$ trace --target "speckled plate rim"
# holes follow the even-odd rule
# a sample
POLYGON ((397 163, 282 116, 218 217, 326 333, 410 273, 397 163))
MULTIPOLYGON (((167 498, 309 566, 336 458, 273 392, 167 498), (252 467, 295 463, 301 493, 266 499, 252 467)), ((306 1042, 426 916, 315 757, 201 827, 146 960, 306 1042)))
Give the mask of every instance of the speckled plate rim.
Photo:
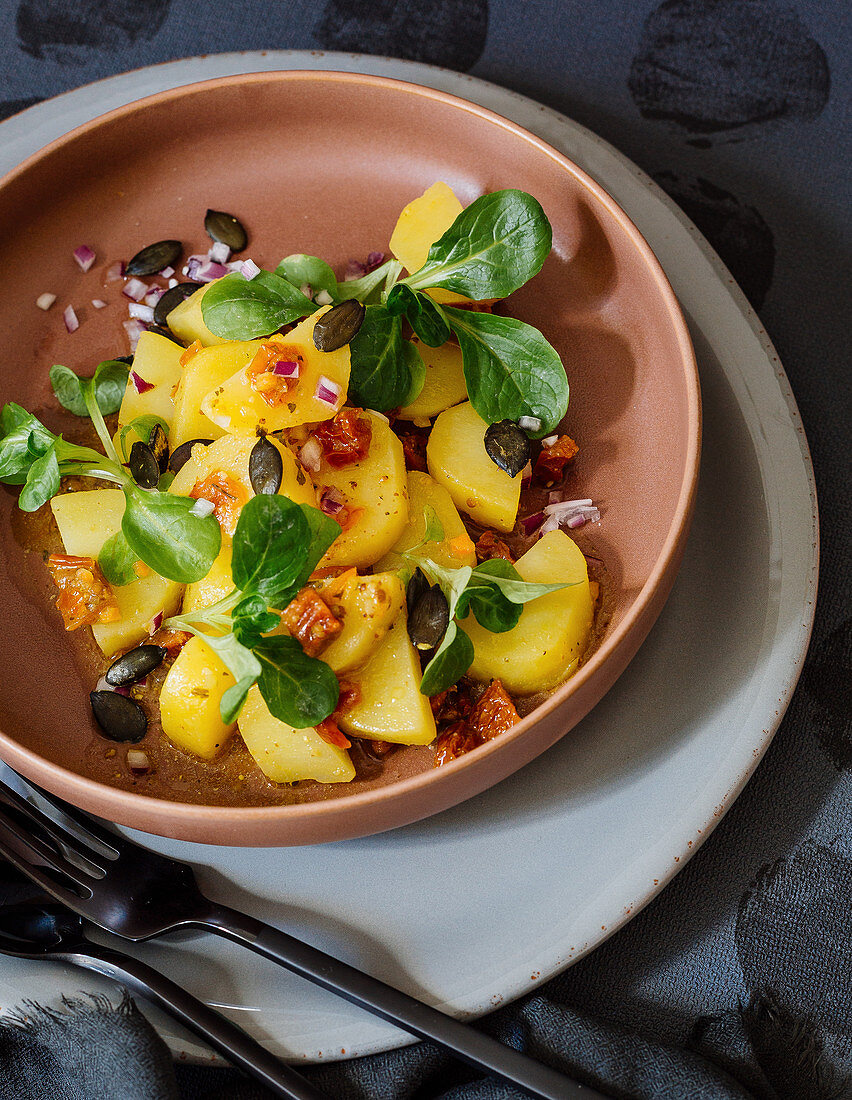
MULTIPOLYGON (((219 55, 168 62, 116 76, 59 96, 0 123, 0 170, 101 111, 159 90, 217 75, 281 68, 333 68, 400 77, 482 101, 568 152, 620 202, 652 245, 694 327, 717 354, 755 445, 782 572, 779 582, 779 614, 772 636, 763 640, 764 665, 752 676, 754 703, 742 717, 742 736, 710 779, 702 801, 671 824, 669 840, 613 874, 585 920, 590 936, 572 949, 565 934, 557 931, 553 944, 532 958, 506 959, 497 1000, 518 997, 599 946, 654 898, 697 850, 740 793, 771 742, 801 672, 813 622, 819 552, 816 494, 807 443, 791 389, 770 339, 724 265, 679 208, 638 167, 591 131, 530 99, 481 80, 434 67, 392 59, 301 51, 277 51, 219 55)), ((402 1045, 408 1040, 398 1032, 365 1033, 362 1016, 352 1009, 346 1027, 351 1039, 345 1056, 361 1055, 402 1045)), ((16 996, 55 995, 57 979, 49 968, 30 968, 10 975, 16 996)), ((211 1053, 164 1018, 154 1016, 159 1029, 177 1056, 211 1061, 211 1053)), ((480 999, 481 989, 443 999, 442 1007, 460 1016, 487 1012, 497 1002, 480 999)), ((308 1043, 291 1057, 309 1060, 339 1056, 328 1047, 319 1053, 308 1043)), ((239 851, 225 850, 217 866, 226 877, 239 858, 239 851)), ((180 846, 184 858, 206 859, 209 849, 180 846)), ((258 1035, 274 1049, 281 1049, 280 1039, 267 1031, 258 1035)), ((78 989, 78 974, 67 973, 63 989, 78 989)), ((8 972, 10 960, 0 960, 0 976, 8 972)))
POLYGON ((525 738, 532 726, 574 698, 570 719, 559 736, 563 736, 596 705, 635 654, 659 614, 675 579, 692 516, 699 472, 701 445, 701 398, 697 367, 689 332, 674 291, 655 254, 628 215, 598 182, 550 143, 501 114, 453 94, 407 80, 359 72, 345 72, 321 68, 248 72, 182 84, 109 110, 76 127, 35 151, 0 179, 0 189, 29 170, 31 165, 97 128, 154 105, 165 111, 175 101, 206 94, 215 88, 265 83, 269 80, 353 84, 429 99, 471 115, 520 139, 557 164, 586 190, 593 203, 606 209, 652 277, 679 349, 686 414, 685 454, 678 497, 667 534, 651 572, 621 621, 609 630, 589 661, 509 732, 439 770, 426 771, 376 789, 315 802, 261 807, 221 807, 158 799, 114 788, 52 763, 0 731, 2 759, 48 789, 89 810, 127 826, 145 820, 145 829, 165 837, 193 833, 193 840, 227 820, 236 845, 251 843, 256 830, 274 826, 282 844, 289 822, 297 818, 299 834, 316 830, 316 843, 365 835, 361 808, 370 807, 386 829, 409 823, 424 814, 413 815, 407 805, 415 794, 430 788, 429 813, 440 811, 480 792, 527 762, 532 756, 519 756, 511 769, 491 761, 506 756, 510 746, 525 738))

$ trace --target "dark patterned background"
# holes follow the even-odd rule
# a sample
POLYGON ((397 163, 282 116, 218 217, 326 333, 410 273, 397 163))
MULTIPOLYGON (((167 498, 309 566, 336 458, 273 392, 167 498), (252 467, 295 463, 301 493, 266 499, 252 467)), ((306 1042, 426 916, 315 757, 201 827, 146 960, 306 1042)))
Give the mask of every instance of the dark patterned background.
MULTIPOLYGON (((849 550, 850 507, 848 330, 849 322, 850 9, 848 2, 760 0, 600 0, 592 4, 569 0, 250 0, 4 0, 7 28, 0 45, 0 117, 99 77, 182 56, 236 50, 312 47, 392 55, 464 70, 527 94, 590 126, 640 164, 686 211, 728 264, 778 346, 801 409, 814 457, 822 515, 823 565, 815 634, 802 682, 766 760, 716 833, 660 898, 596 952, 530 998, 491 1017, 487 1027, 625 1098, 759 1097, 763 1100, 822 1100, 852 1096, 852 850, 849 550)), ((316 1078, 334 1097, 483 1100, 516 1094, 485 1083, 423 1046, 316 1072, 316 1078)), ((224 1072, 183 1069, 181 1096, 261 1097, 261 1091, 224 1072)))

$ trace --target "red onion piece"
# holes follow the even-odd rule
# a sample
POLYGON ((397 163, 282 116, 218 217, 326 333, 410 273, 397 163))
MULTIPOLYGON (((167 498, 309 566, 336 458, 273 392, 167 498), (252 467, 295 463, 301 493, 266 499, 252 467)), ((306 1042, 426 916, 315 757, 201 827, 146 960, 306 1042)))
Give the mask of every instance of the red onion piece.
POLYGON ((567 520, 566 526, 570 529, 574 529, 585 524, 587 520, 586 514, 578 513, 567 520))
POLYGON ((188 259, 184 272, 190 280, 202 282, 209 282, 222 277, 229 273, 229 269, 223 264, 211 259, 205 255, 192 255, 188 259))
POLYGON ((92 266, 96 258, 95 252, 88 245, 82 245, 74 250, 73 254, 74 258, 80 267, 82 272, 87 272, 92 266))
POLYGON ((552 447, 558 440, 558 435, 554 434, 544 438, 541 442, 543 447, 548 448, 552 447))
POLYGON ((77 331, 79 327, 79 320, 72 306, 70 305, 66 307, 63 313, 63 317, 66 329, 69 333, 73 333, 77 331))
POLYGON ((164 615, 163 611, 159 611, 151 621, 149 628, 149 634, 154 635, 160 628, 162 624, 164 615))
POLYGON ((128 338, 131 351, 135 351, 137 345, 140 337, 146 330, 145 325, 140 321, 136 319, 132 319, 122 323, 128 338))
POLYGON ((147 771, 150 767, 150 762, 148 756, 144 751, 137 749, 130 749, 127 753, 126 758, 128 766, 132 771, 147 771))
POLYGON ((229 260, 231 253, 231 249, 226 243, 217 241, 213 243, 211 247, 208 251, 208 258, 212 261, 220 264, 224 264, 229 260))
POLYGON ((158 273, 162 278, 167 279, 171 278, 175 273, 175 269, 171 266, 167 266, 158 273))
POLYGON ((533 469, 531 460, 529 461, 522 471, 522 487, 528 485, 532 478, 533 469))
POLYGON ((213 502, 203 497, 199 497, 196 502, 190 510, 190 514, 200 518, 205 518, 211 515, 215 512, 215 506, 213 502))
POLYGON ((36 304, 39 309, 46 311, 55 303, 57 296, 48 292, 40 294, 36 300, 36 304))
POLYGON ((154 307, 165 292, 165 288, 157 287, 152 287, 145 296, 144 299, 145 304, 154 307))
POLYGON ((136 278, 129 278, 122 289, 122 294, 136 302, 141 302, 149 290, 147 284, 136 278))
POLYGON ((372 271, 379 267, 384 262, 385 256, 384 252, 376 251, 372 251, 368 254, 365 265, 366 272, 372 271))
POLYGON ((104 300, 96 298, 91 300, 92 306, 96 309, 101 309, 106 308, 107 304, 104 300))
POLYGON ((249 281, 257 276, 261 270, 249 257, 239 264, 239 269, 242 275, 249 281))
POLYGON ((356 260, 349 260, 344 275, 344 282, 354 281, 368 272, 365 264, 356 260))
POLYGON ((300 373, 300 367, 298 361, 292 361, 278 360, 270 372, 276 375, 289 378, 298 378, 300 373))
POLYGON ((130 377, 135 389, 138 394, 142 394, 149 391, 154 388, 154 384, 144 380, 136 371, 130 370, 130 377))
POLYGON ((340 492, 334 487, 325 487, 322 492, 319 503, 320 508, 326 515, 333 516, 339 514, 345 504, 345 500, 340 492))
POLYGON ((154 319, 154 311, 152 306, 140 304, 134 302, 129 305, 128 312, 131 317, 146 323, 151 323, 154 319))
POLYGON ((531 516, 523 518, 521 521, 522 526, 526 535, 530 534, 539 526, 543 523, 546 517, 544 512, 540 512, 531 516))
POLYGON ((307 469, 314 471, 318 471, 321 465, 323 453, 321 443, 314 437, 310 437, 304 444, 301 449, 299 455, 301 463, 307 469))
POLYGON ((114 686, 108 683, 104 674, 97 682, 95 689, 97 691, 110 691, 125 696, 130 696, 130 690, 129 686, 114 686))
POLYGON ((322 289, 315 295, 314 299, 315 303, 321 306, 332 304, 333 300, 332 296, 326 289, 322 289))
POLYGON ((339 385, 322 374, 318 380, 314 396, 318 400, 333 407, 337 405, 341 390, 339 385))
POLYGON ((108 268, 105 277, 105 281, 108 283, 116 282, 124 277, 125 266, 123 261, 117 261, 108 268))

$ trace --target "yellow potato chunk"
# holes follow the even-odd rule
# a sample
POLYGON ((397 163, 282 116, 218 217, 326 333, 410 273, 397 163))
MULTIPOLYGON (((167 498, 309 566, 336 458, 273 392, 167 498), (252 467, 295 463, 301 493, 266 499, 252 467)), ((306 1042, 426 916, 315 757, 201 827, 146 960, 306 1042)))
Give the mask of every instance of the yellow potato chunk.
POLYGON ((519 624, 506 633, 491 633, 479 625, 471 614, 464 620, 463 627, 474 643, 475 657, 469 675, 484 681, 499 677, 508 691, 518 694, 529 694, 555 687, 574 672, 589 643, 593 617, 593 607, 589 587, 586 561, 578 547, 564 532, 557 530, 546 534, 516 562, 516 567, 523 580, 538 583, 568 583, 572 586, 542 596, 524 605, 519 624))
MULTIPOLYGON (((414 273, 422 267, 426 260, 431 245, 443 235, 463 210, 463 206, 449 186, 445 182, 438 181, 430 186, 424 194, 415 199, 405 207, 399 217, 389 243, 390 251, 409 273, 414 273)), ((446 304, 455 304, 470 301, 466 296, 441 288, 426 291, 436 301, 446 304)))
POLYGON ((247 748, 263 773, 273 782, 290 783, 310 778, 322 783, 350 782, 356 775, 347 750, 329 744, 320 737, 313 728, 295 729, 271 715, 257 687, 252 687, 239 717, 239 729, 247 748))
POLYGON ((277 334, 259 343, 278 344, 282 349, 282 358, 300 360, 300 377, 281 404, 270 405, 252 385, 247 369, 243 366, 224 382, 211 390, 203 399, 201 405, 202 412, 225 431, 236 434, 254 434, 258 427, 270 432, 303 424, 319 422, 333 417, 345 402, 350 374, 350 356, 348 344, 331 353, 318 351, 311 336, 316 322, 331 306, 319 310, 304 320, 285 336, 277 334), (315 397, 318 382, 324 377, 339 387, 339 396, 334 406, 315 397))
POLYGON ((366 411, 372 423, 372 436, 369 452, 363 460, 338 468, 331 467, 324 459, 319 471, 314 475, 321 499, 323 487, 333 487, 342 494, 352 519, 328 550, 321 566, 353 566, 364 568, 373 564, 394 545, 409 519, 406 470, 402 445, 383 417, 366 411))
MULTIPOLYGON (((97 643, 107 657, 133 647, 148 636, 151 620, 161 611, 167 616, 173 614, 179 605, 183 586, 149 570, 146 575, 124 586, 117 586, 112 589, 122 617, 114 623, 93 624, 92 631, 97 643)), ((105 541, 119 530, 125 507, 124 493, 117 489, 101 489, 60 494, 50 502, 66 552, 71 555, 97 558, 105 541)))
POLYGON ((187 345, 197 340, 205 347, 227 343, 226 339, 214 335, 204 323, 202 312, 202 299, 207 290, 218 280, 201 287, 171 311, 167 317, 167 323, 172 332, 187 345))
POLYGON ((411 341, 424 361, 426 372, 423 388, 417 398, 410 404, 399 410, 398 417, 405 420, 416 420, 434 417, 446 409, 468 399, 468 395, 464 376, 461 350, 458 344, 450 341, 437 348, 428 347, 415 336, 411 341))
POLYGON ((208 760, 216 757, 232 736, 236 728, 236 723, 226 724, 221 719, 220 702, 223 695, 236 681, 215 652, 200 637, 194 636, 183 647, 168 672, 162 687, 160 697, 160 713, 163 732, 178 747, 208 760))
POLYGON ((429 699, 418 690, 422 676, 419 658, 408 637, 405 612, 403 609, 365 668, 348 675, 347 679, 357 684, 360 690, 360 701, 339 715, 338 722, 341 729, 350 735, 397 743, 423 745, 428 744, 436 737, 436 726, 429 699))
POLYGON ((174 392, 181 378, 182 368, 180 362, 184 349, 167 338, 153 332, 145 331, 139 338, 125 392, 118 414, 119 429, 140 415, 155 415, 163 419, 167 424, 171 424, 174 413, 174 392), (152 389, 139 393, 133 380, 133 373, 152 385, 152 389))
POLYGON ((488 426, 479 416, 470 403, 466 402, 446 410, 436 420, 427 445, 427 461, 430 473, 437 482, 445 487, 459 510, 466 513, 483 526, 506 532, 513 530, 517 515, 521 486, 522 474, 511 477, 490 459, 485 449, 484 438, 488 426))
POLYGON ((426 522, 425 509, 431 507, 443 527, 445 538, 439 542, 427 542, 416 552, 444 567, 457 568, 467 565, 472 567, 476 565, 475 547, 468 535, 458 511, 448 491, 428 474, 413 470, 408 472, 409 520, 401 535, 391 550, 375 563, 375 569, 388 570, 398 569, 403 566, 402 552, 420 543, 425 533, 426 522))
POLYGON ((365 664, 376 650, 400 612, 405 600, 405 589, 399 577, 392 573, 381 573, 368 576, 350 578, 341 595, 325 596, 325 591, 335 584, 334 580, 316 583, 315 587, 327 600, 333 612, 343 623, 343 630, 321 654, 321 658, 338 674, 346 673, 365 664))
POLYGON ((259 342, 230 342, 207 348, 193 356, 186 363, 174 399, 174 415, 171 423, 170 444, 172 449, 191 439, 215 439, 224 434, 223 429, 213 423, 201 410, 201 402, 207 394, 225 382, 234 372, 247 364, 256 355, 259 342))

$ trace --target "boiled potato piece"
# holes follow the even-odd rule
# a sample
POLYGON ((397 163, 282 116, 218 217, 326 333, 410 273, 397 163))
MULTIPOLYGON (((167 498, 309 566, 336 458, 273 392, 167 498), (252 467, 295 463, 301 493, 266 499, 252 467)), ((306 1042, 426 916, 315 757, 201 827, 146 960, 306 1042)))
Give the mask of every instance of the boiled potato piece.
POLYGON ((346 676, 360 688, 360 700, 338 716, 338 724, 343 731, 350 735, 397 743, 423 745, 428 744, 436 737, 436 726, 429 699, 418 690, 422 676, 419 658, 408 637, 405 611, 403 610, 365 667, 346 676))
POLYGON ((206 394, 225 382, 235 371, 251 361, 260 345, 254 342, 233 342, 203 349, 186 362, 174 399, 174 415, 171 423, 170 444, 172 450, 191 439, 216 439, 225 433, 201 412, 201 403, 206 394))
MULTIPOLYGON (((400 612, 405 600, 405 589, 399 577, 392 573, 381 573, 370 576, 352 577, 338 596, 326 597, 334 613, 343 623, 343 630, 321 654, 321 658, 338 674, 346 673, 365 664, 373 654, 400 612)), ((314 585, 321 595, 336 584, 334 580, 318 582, 314 585)))
POLYGON ((215 336, 204 323, 202 312, 202 299, 207 290, 218 280, 201 287, 171 311, 167 317, 167 325, 177 337, 189 345, 197 340, 205 347, 229 342, 224 338, 215 336))
POLYGON ((248 750, 263 773, 273 782, 290 783, 305 779, 312 779, 322 783, 349 782, 356 776, 347 750, 329 744, 320 737, 313 728, 295 729, 271 715, 257 687, 252 687, 239 717, 239 729, 248 750))
POLYGON ((236 723, 226 724, 221 719, 220 702, 223 695, 236 681, 215 652, 200 637, 194 636, 183 647, 168 672, 162 687, 160 697, 160 713, 163 732, 178 747, 208 760, 217 756, 236 730, 236 723))
POLYGON ((426 369, 424 385, 418 397, 410 404, 399 410, 398 417, 405 420, 416 420, 434 417, 446 409, 468 399, 468 395, 464 376, 461 350, 458 344, 450 341, 437 348, 428 347, 415 336, 411 341, 424 361, 426 369))
POLYGON ((141 415, 156 415, 171 425, 174 413, 174 391, 180 381, 182 370, 180 361, 184 349, 167 338, 153 332, 146 331, 141 334, 134 354, 133 363, 118 416, 119 429, 141 415), (154 387, 141 393, 137 391, 133 378, 134 373, 154 387))
MULTIPOLYGON (((415 199, 405 207, 399 217, 389 243, 390 251, 409 273, 414 273, 422 267, 426 260, 431 245, 443 235, 464 208, 447 183, 439 181, 430 186, 424 194, 415 199)), ((463 295, 441 288, 426 291, 435 301, 446 304, 456 304, 471 301, 463 295)))
POLYGON ((321 495, 323 487, 331 487, 340 491, 353 518, 331 546, 321 562, 322 566, 354 566, 362 568, 372 565, 395 544, 407 522, 409 514, 406 471, 402 445, 384 417, 365 410, 372 423, 372 437, 369 452, 363 460, 338 468, 331 467, 324 459, 320 470, 314 475, 321 495))
MULTIPOLYGON (((148 636, 151 621, 160 611, 167 617, 178 609, 183 586, 149 570, 146 575, 125 586, 117 586, 112 589, 122 617, 117 622, 93 625, 92 630, 97 643, 106 656, 110 656, 133 647, 148 636)), ((50 502, 66 552, 71 555, 97 558, 105 541, 119 530, 125 507, 124 493, 117 489, 101 489, 60 494, 50 502)))
POLYGON ((506 633, 491 633, 479 625, 471 614, 464 620, 463 627, 474 643, 475 655, 470 675, 482 681, 499 678, 508 691, 518 694, 528 694, 553 688, 573 673, 589 643, 593 617, 593 608, 585 559, 577 546, 564 532, 558 530, 545 534, 515 563, 522 580, 539 583, 569 582, 572 586, 542 596, 524 605, 519 624, 506 633))
POLYGON ((229 594, 234 588, 231 565, 232 561, 232 545, 230 539, 224 539, 219 552, 207 575, 198 581, 187 585, 184 594, 182 609, 185 613, 209 607, 229 594))
POLYGON ((484 439, 488 425, 479 416, 470 403, 466 402, 446 410, 436 420, 427 445, 427 462, 431 476, 447 489, 457 508, 484 526, 506 532, 513 530, 517 515, 522 479, 521 473, 512 478, 492 461, 485 450, 484 439))
POLYGON ((323 421, 334 416, 346 400, 350 371, 350 356, 348 344, 331 353, 318 351, 311 336, 316 322, 331 306, 319 310, 304 320, 285 336, 276 334, 258 343, 280 345, 282 359, 299 361, 300 377, 281 404, 271 405, 253 388, 245 364, 227 380, 213 389, 202 400, 201 409, 206 416, 227 432, 238 434, 254 434, 258 426, 269 432, 302 424, 323 421), (315 394, 320 377, 325 377, 339 388, 339 396, 334 406, 318 399, 315 394))
POLYGON ((444 530, 445 537, 442 541, 425 543, 417 553, 432 560, 443 567, 457 568, 476 565, 475 547, 467 533, 458 511, 448 491, 428 474, 413 470, 408 472, 409 521, 392 549, 374 564, 376 569, 387 570, 398 569, 403 565, 402 552, 421 542, 426 528, 425 510, 427 506, 433 509, 444 530))

